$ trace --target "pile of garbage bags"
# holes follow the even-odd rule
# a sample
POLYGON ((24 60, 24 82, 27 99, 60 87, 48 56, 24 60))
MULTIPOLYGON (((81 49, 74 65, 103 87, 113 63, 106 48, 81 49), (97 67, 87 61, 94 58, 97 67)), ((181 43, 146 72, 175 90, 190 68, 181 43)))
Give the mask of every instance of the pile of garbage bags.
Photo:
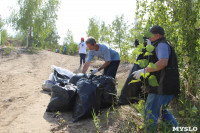
POLYGON ((78 73, 80 74, 75 74, 66 69, 63 69, 59 67, 53 66, 52 67, 54 71, 51 75, 50 73, 49 79, 42 85, 43 90, 52 92, 51 93, 51 98, 46 110, 46 112, 68 111, 73 111, 73 121, 75 122, 83 118, 91 117, 92 116, 92 112, 94 112, 98 114, 101 108, 112 106, 116 101, 116 93, 117 95, 116 84, 115 79, 111 77, 103 75, 97 76, 88 74, 78 73))

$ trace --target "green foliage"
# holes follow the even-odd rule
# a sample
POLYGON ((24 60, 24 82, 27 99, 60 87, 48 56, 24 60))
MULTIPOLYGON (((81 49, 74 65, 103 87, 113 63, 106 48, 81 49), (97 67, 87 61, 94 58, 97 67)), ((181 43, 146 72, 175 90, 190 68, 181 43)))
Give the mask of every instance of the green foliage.
POLYGON ((100 30, 99 21, 98 21, 94 18, 90 18, 89 20, 89 24, 88 28, 87 35, 89 38, 91 36, 95 38, 97 43, 99 42, 100 36, 100 31, 99 33, 100 30))
POLYGON ((3 30, 1 33, 1 43, 0 44, 4 44, 8 37, 7 32, 7 30, 3 30))
POLYGON ((151 73, 141 73, 140 75, 144 78, 146 79, 150 74, 151 73))
POLYGON ((200 90, 198 86, 199 78, 195 78, 200 76, 199 70, 200 62, 200 41, 199 43, 200 37, 199 35, 200 23, 199 11, 200 7, 200 0, 194 0, 159 0, 152 2, 147 2, 147 0, 137 0, 137 10, 136 15, 137 21, 137 26, 139 26, 139 29, 144 29, 141 27, 145 27, 143 32, 147 32, 154 25, 158 25, 162 26, 165 30, 166 35, 165 35, 168 40, 170 40, 175 47, 179 63, 180 72, 185 73, 182 79, 187 81, 189 85, 185 86, 184 84, 180 85, 187 90, 195 96, 200 90), (143 17, 147 15, 149 17, 143 17))
POLYGON ((154 46, 150 45, 148 45, 147 44, 146 49, 148 52, 152 52, 154 50, 154 46))
POLYGON ((157 81, 156 76, 152 75, 148 78, 148 81, 149 85, 154 86, 152 87, 159 86, 158 82, 157 81))
POLYGON ((141 59, 143 60, 138 60, 137 62, 138 64, 141 68, 145 68, 148 64, 148 60, 146 59, 141 59))
POLYGON ((131 80, 131 82, 129 82, 129 84, 139 82, 142 80, 140 79, 136 79, 138 80, 131 80))
POLYGON ((94 110, 94 108, 92 112, 93 119, 97 132, 98 133, 100 132, 100 120, 96 114, 94 110))
POLYGON ((57 13, 59 4, 59 0, 47 0, 49 1, 41 0, 18 0, 19 10, 13 10, 11 15, 9 19, 9 21, 16 30, 18 30, 23 33, 25 34, 29 34, 23 37, 27 38, 28 35, 28 47, 32 47, 31 46, 36 44, 41 47, 44 48, 52 48, 56 47, 53 45, 57 45, 59 37, 57 32, 56 29, 56 25, 57 13))
POLYGON ((68 29, 66 35, 66 37, 64 39, 63 45, 71 45, 69 44, 74 42, 74 41, 72 32, 68 29))
POLYGON ((150 62, 148 66, 150 68, 152 68, 157 69, 156 65, 151 62, 150 62))
POLYGON ((1 37, 0 38, 1 39, 0 42, 1 40, 0 45, 5 43, 5 42, 7 39, 7 32, 4 28, 3 30, 4 23, 3 19, 1 17, 0 15, 0 33, 1 37))
POLYGON ((75 43, 69 43, 71 44, 67 46, 67 53, 71 55, 78 53, 78 45, 75 43))
POLYGON ((62 49, 59 51, 64 51, 64 47, 66 44, 67 48, 67 53, 71 55, 76 54, 78 51, 78 46, 74 41, 72 32, 68 29, 66 34, 66 38, 65 36, 63 44, 64 45, 62 49))
POLYGON ((111 39, 112 39, 112 44, 113 44, 115 49, 119 49, 119 51, 122 63, 123 62, 128 62, 128 55, 129 57, 128 53, 128 49, 130 49, 131 48, 128 41, 128 37, 129 37, 127 32, 128 28, 127 22, 125 22, 124 17, 124 15, 120 15, 122 16, 116 16, 115 20, 112 23, 112 27, 111 25, 112 31, 112 33, 113 35, 111 39))
POLYGON ((150 32, 145 32, 145 37, 149 38, 154 36, 153 35, 151 32, 150 32))
POLYGON ((141 116, 144 116, 144 111, 145 101, 143 100, 141 100, 137 103, 139 104, 132 104, 132 106, 135 110, 136 109, 137 112, 143 115, 141 116))
POLYGON ((122 14, 120 17, 116 16, 115 20, 110 24, 106 25, 104 21, 100 22, 94 18, 90 18, 89 20, 89 24, 87 34, 88 38, 89 36, 93 36, 96 39, 97 43, 105 43, 107 44, 116 50, 119 51, 121 60, 122 63, 126 63, 130 61, 130 55, 128 49, 131 49, 131 46, 129 42, 130 39, 129 38, 128 29, 129 27, 127 23, 124 19, 124 17, 122 14))
POLYGON ((99 41, 103 43, 108 43, 109 45, 110 41, 110 37, 109 34, 110 36, 109 32, 110 32, 108 25, 107 27, 104 21, 102 21, 100 27, 100 37, 99 41))
POLYGON ((10 48, 6 48, 4 49, 3 49, 6 54, 7 55, 11 53, 14 49, 10 48))
POLYGON ((0 15, 0 31, 1 31, 4 24, 3 20, 2 19, 0 15))
MULTIPOLYGON (((157 86, 158 86, 158 82, 157 81, 156 76, 152 75, 149 74, 151 73, 142 73, 139 75, 143 77, 143 81, 140 80, 142 79, 133 80, 128 84, 132 83, 139 82, 141 81, 144 85, 145 88, 146 86, 146 81, 144 80, 148 79, 148 81, 149 85, 154 87, 157 86)), ((147 45, 145 48, 143 44, 139 44, 141 45, 138 45, 134 52, 138 54, 139 56, 139 54, 143 54, 148 56, 152 55, 153 49, 154 51, 154 46, 152 45, 147 45), (144 49, 146 49, 147 53, 146 51, 145 53, 141 51, 144 49)), ((155 64, 151 62, 150 62, 146 59, 142 59, 140 60, 136 61, 138 62, 134 62, 139 65, 141 68, 145 68, 148 67, 156 69, 157 68, 155 64)))

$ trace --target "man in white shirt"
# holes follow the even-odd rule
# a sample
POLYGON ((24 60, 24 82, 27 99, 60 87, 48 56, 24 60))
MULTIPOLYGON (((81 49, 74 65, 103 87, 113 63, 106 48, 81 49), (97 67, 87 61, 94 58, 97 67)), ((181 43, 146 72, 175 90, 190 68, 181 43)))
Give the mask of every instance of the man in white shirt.
POLYGON ((87 45, 85 44, 84 39, 82 36, 81 41, 79 45, 79 49, 80 61, 80 68, 82 65, 82 61, 83 63, 84 64, 85 64, 86 52, 87 45))

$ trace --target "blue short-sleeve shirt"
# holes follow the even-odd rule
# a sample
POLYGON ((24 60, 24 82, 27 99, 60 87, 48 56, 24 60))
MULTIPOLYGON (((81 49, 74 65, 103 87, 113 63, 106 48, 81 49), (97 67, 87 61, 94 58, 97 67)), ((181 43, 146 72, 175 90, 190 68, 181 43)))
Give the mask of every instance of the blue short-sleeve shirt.
POLYGON ((99 50, 97 51, 93 50, 89 50, 88 55, 87 61, 90 62, 94 57, 95 56, 105 61, 119 61, 120 59, 119 53, 116 51, 112 49, 108 46, 103 44, 98 44, 99 46, 99 50))
POLYGON ((170 46, 168 44, 164 43, 159 43, 157 47, 155 49, 157 58, 160 60, 161 58, 165 58, 169 59, 169 58, 171 51, 170 46))

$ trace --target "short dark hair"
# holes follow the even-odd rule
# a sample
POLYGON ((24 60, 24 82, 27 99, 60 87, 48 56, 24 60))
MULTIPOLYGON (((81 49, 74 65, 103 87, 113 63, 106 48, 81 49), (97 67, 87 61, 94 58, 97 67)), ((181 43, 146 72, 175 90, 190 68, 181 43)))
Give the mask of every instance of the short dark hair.
POLYGON ((153 26, 150 30, 151 33, 156 34, 164 35, 165 34, 164 30, 161 26, 157 25, 153 26))
POLYGON ((86 41, 86 44, 88 44, 88 43, 92 45, 93 45, 97 42, 96 41, 93 37, 89 37, 86 41))

